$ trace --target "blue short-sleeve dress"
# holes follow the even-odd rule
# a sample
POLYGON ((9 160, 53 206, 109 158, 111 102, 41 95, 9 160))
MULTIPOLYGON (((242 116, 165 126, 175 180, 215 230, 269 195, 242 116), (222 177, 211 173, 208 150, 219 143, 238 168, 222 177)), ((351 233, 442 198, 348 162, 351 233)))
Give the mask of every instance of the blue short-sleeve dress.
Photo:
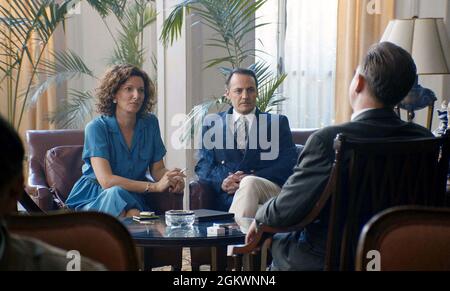
POLYGON ((145 205, 142 193, 134 193, 117 186, 107 189, 103 189, 98 182, 91 164, 90 158, 95 157, 103 158, 109 161, 113 174, 119 176, 133 180, 146 181, 146 174, 149 166, 162 160, 167 152, 161 138, 158 120, 154 115, 150 114, 137 119, 132 141, 131 150, 127 145, 124 139, 115 116, 102 116, 95 119, 86 126, 84 148, 82 157, 84 161, 81 178, 76 182, 66 202, 67 206, 78 211, 97 211, 107 213, 117 217, 124 211, 132 209, 149 210, 147 205, 145 205))

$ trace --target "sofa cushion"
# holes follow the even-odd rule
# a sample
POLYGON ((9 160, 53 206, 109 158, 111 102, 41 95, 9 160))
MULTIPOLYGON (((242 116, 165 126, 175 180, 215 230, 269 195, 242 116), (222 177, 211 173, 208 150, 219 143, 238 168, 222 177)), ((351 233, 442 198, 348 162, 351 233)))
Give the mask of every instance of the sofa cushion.
POLYGON ((65 202, 74 184, 80 177, 82 173, 81 169, 83 164, 82 157, 83 145, 74 145, 72 146, 61 146, 55 147, 47 151, 45 161, 45 172, 47 183, 52 189, 52 191, 55 196, 57 203, 65 202))

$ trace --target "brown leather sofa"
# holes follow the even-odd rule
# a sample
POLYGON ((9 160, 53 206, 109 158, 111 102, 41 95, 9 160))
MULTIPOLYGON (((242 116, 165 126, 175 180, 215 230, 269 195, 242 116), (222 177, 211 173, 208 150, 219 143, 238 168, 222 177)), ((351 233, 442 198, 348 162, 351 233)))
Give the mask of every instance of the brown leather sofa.
MULTIPOLYGON (((28 181, 27 192, 41 209, 45 211, 55 210, 64 207, 64 203, 74 184, 78 180, 82 173, 81 168, 83 164, 81 156, 83 148, 84 138, 84 130, 31 130, 26 132, 29 154, 29 177, 28 181)), ((155 208, 151 210, 160 214, 167 210, 183 208, 183 193, 151 193, 147 198, 148 204, 155 208)))
MULTIPOLYGON (((214 192, 211 187, 204 183, 198 180, 196 180, 189 183, 190 198, 190 209, 213 209, 214 205, 214 192)), ((292 129, 293 140, 296 145, 305 145, 310 135, 317 131, 317 129, 292 129)))
MULTIPOLYGON (((82 174, 82 154, 84 139, 84 130, 31 130, 26 132, 27 143, 29 154, 29 175, 28 184, 26 190, 36 204, 45 212, 61 209, 74 184, 82 174)), ((182 262, 182 248, 177 248, 157 249, 147 248, 144 251, 145 256, 144 260, 146 269, 167 265, 171 265, 176 270, 181 270, 182 262)), ((183 208, 183 197, 184 193, 151 193, 145 197, 147 202, 157 214, 162 214, 167 210, 183 208)))
MULTIPOLYGON (((57 185, 50 186, 47 179, 49 171, 56 172, 46 166, 46 157, 48 151, 57 147, 64 146, 72 147, 70 151, 75 151, 75 147, 79 147, 83 145, 84 141, 84 134, 82 130, 31 130, 26 132, 28 151, 29 173, 27 192, 41 209, 45 211, 55 210, 62 206, 58 205, 55 200, 56 196, 53 187, 57 185)), ((66 169, 78 173, 81 177, 81 156, 76 166, 68 162, 66 169)), ((72 186, 75 181, 66 181, 66 187, 72 186)))

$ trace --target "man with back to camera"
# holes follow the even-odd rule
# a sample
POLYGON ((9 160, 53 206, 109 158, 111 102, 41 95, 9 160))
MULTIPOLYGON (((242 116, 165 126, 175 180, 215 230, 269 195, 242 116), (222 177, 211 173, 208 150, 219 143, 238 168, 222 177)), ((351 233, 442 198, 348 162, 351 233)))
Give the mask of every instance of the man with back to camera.
MULTIPOLYGON (((384 42, 375 45, 369 50, 356 72, 349 89, 349 100, 354 112, 351 122, 336 126, 332 126, 322 129, 311 136, 299 158, 298 164, 294 169, 294 174, 289 178, 278 196, 268 202, 258 210, 254 221, 247 234, 246 241, 251 242, 257 232, 257 224, 263 224, 274 227, 288 227, 299 223, 312 209, 323 191, 329 178, 335 155, 333 144, 334 140, 339 133, 361 138, 376 138, 407 137, 416 138, 433 136, 430 131, 418 125, 402 121, 396 114, 393 109, 407 94, 413 86, 416 76, 416 66, 410 54, 403 49, 391 43, 384 42)), ((274 236, 271 250, 273 258, 271 270, 323 270, 330 207, 325 206, 319 215, 318 220, 306 226, 303 231, 294 232, 287 234, 278 234, 274 236)))
POLYGON ((288 120, 285 116, 260 112, 256 105, 256 101, 258 94, 258 82, 255 74, 252 70, 244 69, 235 69, 229 75, 226 82, 226 97, 232 102, 232 108, 227 112, 223 112, 206 119, 204 123, 202 147, 199 152, 200 158, 195 170, 201 181, 210 185, 216 193, 215 201, 217 210, 233 212, 236 217, 255 217, 258 206, 279 193, 282 185, 291 174, 297 158, 297 151, 293 142, 288 120), (208 135, 214 127, 218 128, 218 135, 222 134, 221 141, 217 142, 220 137, 208 135), (213 140, 212 145, 207 146, 209 139, 213 140), (265 141, 271 145, 268 150, 265 141))
MULTIPOLYGON (((17 202, 24 191, 23 162, 24 158, 24 149, 19 136, 9 124, 0 116, 0 163, 2 166, 2 173, 0 176, 0 271, 66 271, 68 263, 72 259, 67 259, 67 251, 62 250, 44 243, 35 239, 10 234, 4 222, 4 217, 16 211, 17 202)), ((104 266, 82 256, 80 259, 80 267, 81 271, 96 271, 105 270, 104 266)))

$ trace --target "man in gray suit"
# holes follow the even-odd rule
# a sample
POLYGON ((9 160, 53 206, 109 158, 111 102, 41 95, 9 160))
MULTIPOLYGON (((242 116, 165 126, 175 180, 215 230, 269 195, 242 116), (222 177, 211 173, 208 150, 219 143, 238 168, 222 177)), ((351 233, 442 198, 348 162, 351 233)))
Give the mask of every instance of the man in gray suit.
MULTIPOLYGON (((349 89, 349 100, 354 112, 351 122, 337 126, 331 126, 323 129, 311 136, 299 158, 297 165, 294 169, 294 174, 289 178, 278 196, 268 202, 258 210, 254 222, 250 228, 246 238, 247 242, 252 241, 257 233, 257 225, 261 223, 274 227, 288 227, 299 223, 309 212, 318 200, 325 187, 330 175, 335 155, 333 148, 333 142, 337 134, 342 133, 351 136, 363 138, 416 137, 432 137, 430 131, 418 125, 402 121, 395 113, 393 109, 409 92, 414 83, 416 75, 416 67, 410 54, 401 48, 391 43, 384 42, 373 46, 368 52, 360 66, 357 70, 349 89)), ((306 226, 302 231, 285 234, 279 234, 274 237, 271 251, 273 257, 272 270, 323 270, 330 207, 328 203, 321 212, 317 221, 306 226)))

